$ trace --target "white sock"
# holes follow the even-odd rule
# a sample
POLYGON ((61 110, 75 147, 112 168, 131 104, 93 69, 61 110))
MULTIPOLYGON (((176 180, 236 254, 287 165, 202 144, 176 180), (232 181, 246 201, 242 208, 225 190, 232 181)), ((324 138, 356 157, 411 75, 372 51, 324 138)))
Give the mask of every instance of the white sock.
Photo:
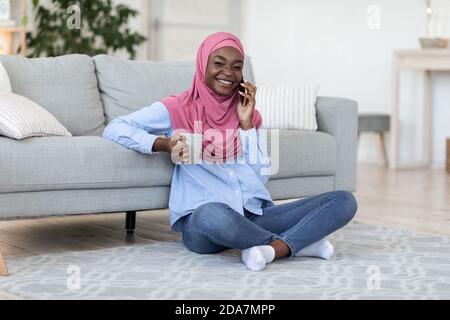
POLYGON ((334 249, 333 245, 326 239, 324 238, 312 244, 301 250, 294 255, 297 257, 305 257, 303 256, 312 257, 318 257, 327 260, 331 258, 334 253, 334 249))
POLYGON ((273 261, 275 257, 275 251, 273 247, 269 245, 263 245, 259 246, 254 246, 250 248, 242 250, 242 260, 250 270, 259 271, 263 269, 265 265, 273 261))

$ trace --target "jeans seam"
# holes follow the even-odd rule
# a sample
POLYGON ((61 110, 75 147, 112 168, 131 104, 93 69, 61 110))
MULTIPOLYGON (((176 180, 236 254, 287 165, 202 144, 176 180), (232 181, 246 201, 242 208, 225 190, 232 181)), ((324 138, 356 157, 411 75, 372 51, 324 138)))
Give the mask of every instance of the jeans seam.
MULTIPOLYGON (((283 212, 286 213, 290 212, 294 211, 294 212, 300 207, 302 207, 301 202, 298 202, 296 205, 290 208, 283 212)), ((319 208, 321 207, 319 206, 323 206, 323 199, 320 204, 316 207, 311 210, 311 211, 316 209, 319 208)), ((301 220, 297 221, 297 224, 299 221, 301 220)), ((334 197, 333 201, 335 199, 334 197)), ((303 200, 305 199, 300 199, 303 200)), ((263 213, 264 215, 264 212, 263 213)))
MULTIPOLYGON (((219 245, 219 244, 210 239, 210 237, 202 232, 198 232, 198 230, 195 226, 191 226, 187 228, 191 230, 191 232, 199 234, 202 236, 206 237, 207 239, 208 240, 218 245, 219 245)), ((183 231, 184 232, 186 232, 186 228, 183 231)))
MULTIPOLYGON (((316 209, 319 209, 313 216, 309 218, 309 220, 302 224, 302 227, 314 221, 318 216, 320 212, 326 208, 328 208, 333 202, 337 200, 335 197, 329 201, 323 206, 316 209)), ((290 235, 298 230, 298 228, 294 228, 296 229, 292 230, 287 234, 282 235, 282 237, 285 238, 281 240, 285 240, 286 244, 290 247, 292 247, 291 250, 291 257, 296 255, 295 254, 301 250, 296 250, 298 249, 294 247, 288 238, 290 235), (295 251, 295 252, 292 250, 293 248, 295 251)))
MULTIPOLYGON (((299 208, 297 207, 300 207, 304 205, 304 203, 302 203, 302 200, 309 200, 309 198, 304 198, 306 199, 300 199, 298 202, 294 202, 295 206, 293 206, 285 211, 291 211, 297 209, 299 208)), ((319 203, 319 207, 324 204, 322 204, 322 203, 324 199, 320 199, 322 200, 320 204, 319 203)), ((268 208, 270 208, 269 206, 268 208)))

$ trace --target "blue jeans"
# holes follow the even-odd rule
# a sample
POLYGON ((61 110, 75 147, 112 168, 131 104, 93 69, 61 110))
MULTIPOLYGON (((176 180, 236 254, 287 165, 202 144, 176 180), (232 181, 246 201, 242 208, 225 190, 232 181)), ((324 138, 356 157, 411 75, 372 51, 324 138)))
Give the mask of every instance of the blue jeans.
POLYGON ((213 253, 232 248, 241 250, 258 245, 268 245, 278 238, 286 243, 290 250, 292 256, 302 249, 323 238, 347 224, 354 216, 357 210, 357 203, 352 193, 345 191, 333 191, 283 204, 270 206, 263 208, 263 215, 256 215, 244 209, 245 216, 241 215, 226 204, 215 202, 206 203, 200 206, 190 214, 182 218, 182 239, 187 248, 198 253, 213 253))

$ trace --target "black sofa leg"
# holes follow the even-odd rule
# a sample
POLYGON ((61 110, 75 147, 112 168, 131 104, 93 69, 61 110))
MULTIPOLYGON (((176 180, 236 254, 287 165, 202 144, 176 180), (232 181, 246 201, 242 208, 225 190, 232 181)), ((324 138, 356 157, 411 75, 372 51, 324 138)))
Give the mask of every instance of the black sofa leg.
POLYGON ((126 228, 127 234, 133 234, 135 229, 136 217, 136 211, 127 211, 126 214, 126 228))

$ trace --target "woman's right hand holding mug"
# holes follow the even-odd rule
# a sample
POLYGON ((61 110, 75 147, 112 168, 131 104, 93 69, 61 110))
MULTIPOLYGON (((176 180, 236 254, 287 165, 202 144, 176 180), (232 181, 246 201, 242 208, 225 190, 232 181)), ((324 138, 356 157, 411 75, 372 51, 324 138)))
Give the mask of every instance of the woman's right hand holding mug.
POLYGON ((185 163, 189 163, 190 161, 190 151, 187 139, 185 136, 179 133, 175 133, 170 139, 169 144, 169 152, 171 156, 172 161, 174 164, 185 163))
POLYGON ((159 151, 167 152, 171 155, 171 159, 174 164, 186 163, 190 163, 190 151, 187 139, 185 136, 179 133, 174 133, 171 138, 166 138, 158 137, 155 141, 153 145, 152 151, 155 152, 161 152, 159 151))

